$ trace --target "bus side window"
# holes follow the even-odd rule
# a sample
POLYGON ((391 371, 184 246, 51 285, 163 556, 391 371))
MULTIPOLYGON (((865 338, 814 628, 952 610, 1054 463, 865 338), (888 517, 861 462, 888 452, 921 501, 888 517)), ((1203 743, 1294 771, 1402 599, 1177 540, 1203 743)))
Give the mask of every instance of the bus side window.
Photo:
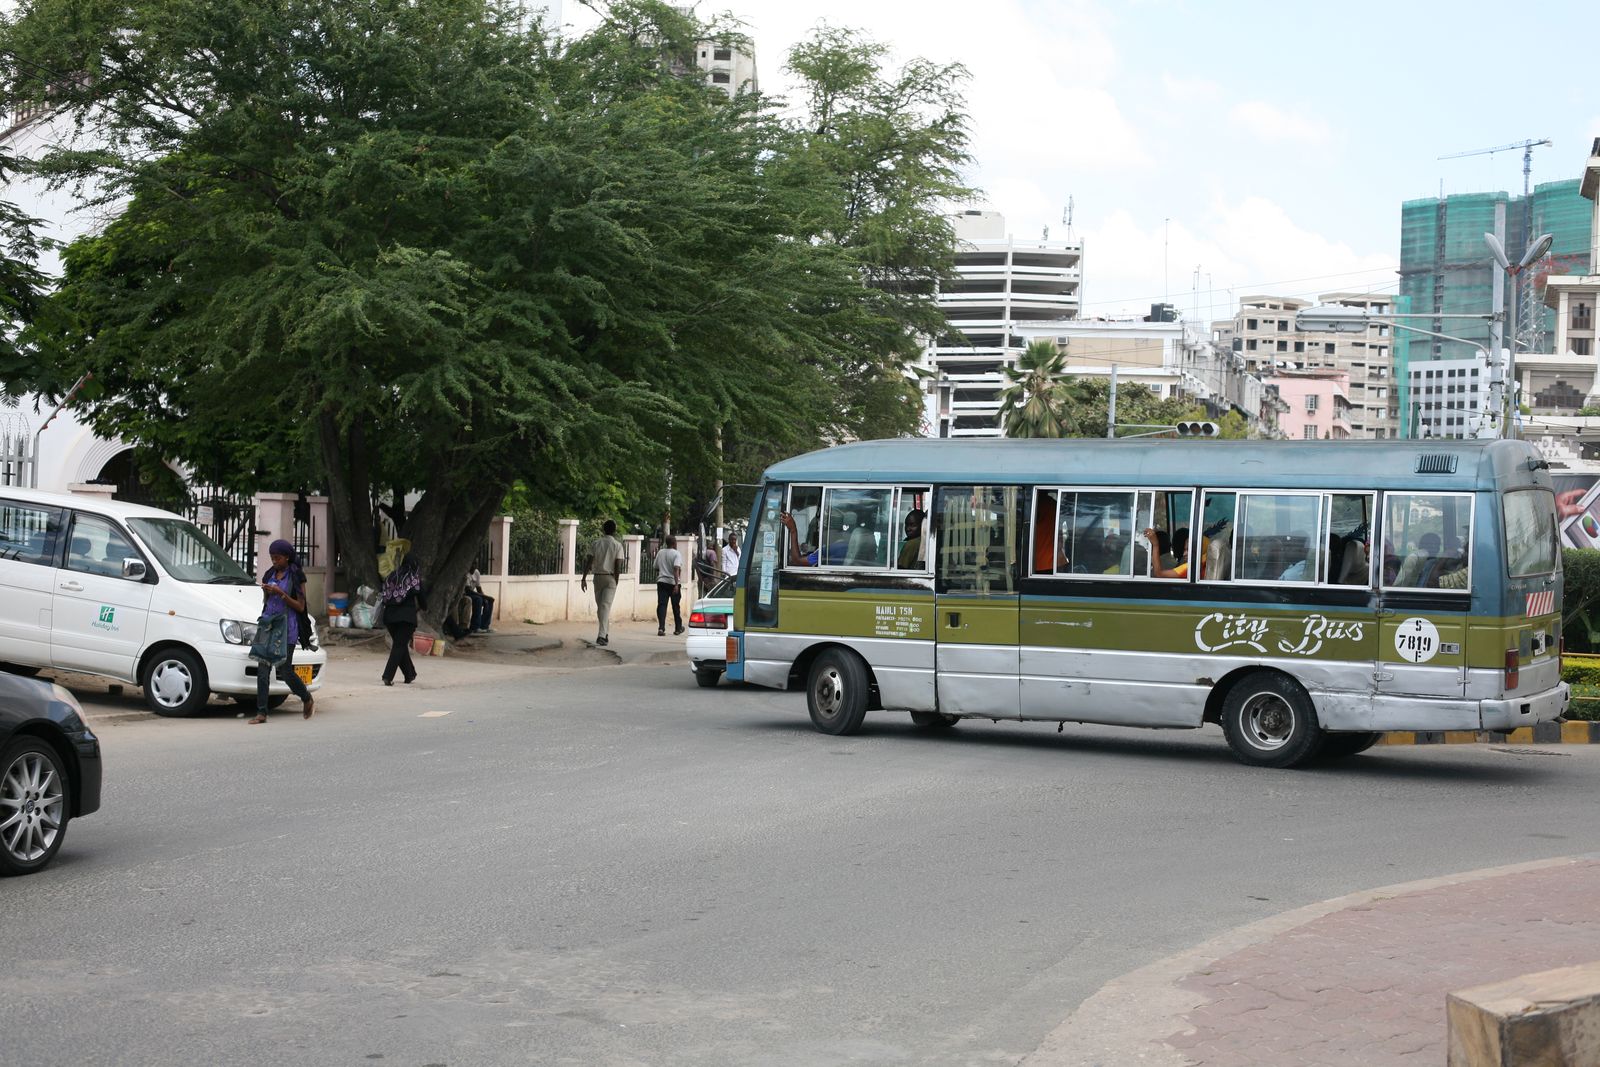
POLYGON ((1012 564, 1016 541, 1018 490, 1014 487, 946 486, 939 489, 936 504, 938 575, 944 590, 986 593, 1015 593, 1012 564))
POLYGON ((1191 553, 1201 561, 1200 579, 1208 581, 1229 581, 1233 576, 1234 540, 1234 524, 1237 503, 1236 494, 1207 492, 1204 496, 1201 535, 1196 544, 1191 537, 1191 553))
POLYGON ((1036 491, 1032 532, 1032 573, 1037 574, 1050 574, 1056 567, 1056 547, 1059 540, 1056 535, 1057 497, 1056 491, 1040 489, 1036 491))
POLYGON ((1471 545, 1471 522, 1472 498, 1470 494, 1424 493, 1389 493, 1385 500, 1384 521, 1385 585, 1392 588, 1469 590, 1470 580, 1467 547, 1471 545))

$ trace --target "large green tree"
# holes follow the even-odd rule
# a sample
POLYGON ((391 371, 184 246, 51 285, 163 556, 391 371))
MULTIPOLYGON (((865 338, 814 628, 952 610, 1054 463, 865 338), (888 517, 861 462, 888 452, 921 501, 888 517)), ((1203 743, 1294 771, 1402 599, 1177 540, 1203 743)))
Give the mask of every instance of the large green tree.
POLYGON ((712 91, 680 60, 709 29, 654 0, 605 3, 599 29, 558 49, 513 0, 31 0, 0 42, 39 69, 82 71, 59 95, 97 148, 39 159, 40 172, 120 206, 109 226, 66 250, 64 279, 30 334, 37 385, 53 389, 91 368, 104 388, 90 410, 98 424, 240 485, 324 484, 354 582, 375 574, 373 502, 388 500, 426 573, 456 589, 508 487, 520 479, 537 499, 559 501, 597 483, 646 498, 667 468, 716 471, 718 428, 750 450, 909 430, 917 412, 900 368, 916 348, 909 331, 937 327, 931 282, 948 265, 951 240, 936 210, 965 156, 955 69, 918 68, 900 80, 878 76, 875 45, 823 33, 803 74, 832 121, 783 123, 763 97, 712 91))
POLYGON ((1015 364, 1003 367, 1007 384, 1000 394, 1000 417, 1006 436, 1020 438, 1052 438, 1094 436, 1092 426, 1087 429, 1083 417, 1090 401, 1085 385, 1066 374, 1066 355, 1051 341, 1040 339, 1030 342, 1015 364))

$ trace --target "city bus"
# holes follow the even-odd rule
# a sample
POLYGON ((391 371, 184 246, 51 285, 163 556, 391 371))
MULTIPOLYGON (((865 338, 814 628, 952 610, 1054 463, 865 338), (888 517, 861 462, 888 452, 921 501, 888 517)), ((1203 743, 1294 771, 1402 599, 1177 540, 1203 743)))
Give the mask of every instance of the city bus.
POLYGON ((869 711, 908 713, 919 727, 947 728, 966 718, 1194 729, 1218 723, 1234 756, 1248 765, 1286 767, 1363 752, 1387 731, 1507 731, 1560 717, 1569 695, 1559 676, 1562 581, 1555 500, 1546 461, 1522 440, 1288 441, 901 439, 846 444, 781 461, 766 471, 752 509, 726 653, 728 678, 780 689, 804 688, 811 722, 826 734, 854 734, 869 711))

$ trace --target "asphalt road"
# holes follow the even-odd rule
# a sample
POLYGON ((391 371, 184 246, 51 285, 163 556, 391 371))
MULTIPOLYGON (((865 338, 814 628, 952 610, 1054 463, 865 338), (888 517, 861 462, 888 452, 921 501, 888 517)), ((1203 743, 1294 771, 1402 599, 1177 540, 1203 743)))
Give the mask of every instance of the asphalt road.
POLYGON ((1250 771, 1232 761, 1218 734, 986 723, 922 732, 901 716, 875 715, 857 738, 813 733, 800 695, 731 687, 701 691, 681 666, 532 669, 494 664, 454 680, 330 697, 309 724, 288 706, 265 727, 247 727, 221 708, 212 719, 105 721, 106 785, 103 811, 72 825, 64 851, 46 873, 0 884, 0 1061, 19 1064, 965 1064, 1017 1063, 1103 981, 1240 924, 1345 892, 1461 870, 1600 849, 1600 751, 1588 746, 1535 749, 1480 746, 1380 749, 1333 769, 1250 771))

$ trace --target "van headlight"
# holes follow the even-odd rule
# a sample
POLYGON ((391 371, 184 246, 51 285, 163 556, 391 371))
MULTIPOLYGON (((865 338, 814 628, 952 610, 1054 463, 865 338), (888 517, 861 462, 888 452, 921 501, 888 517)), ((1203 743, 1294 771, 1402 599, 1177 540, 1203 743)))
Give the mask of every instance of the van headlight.
POLYGON ((221 620, 219 624, 223 641, 232 644, 253 644, 256 636, 257 623, 237 620, 221 620))

